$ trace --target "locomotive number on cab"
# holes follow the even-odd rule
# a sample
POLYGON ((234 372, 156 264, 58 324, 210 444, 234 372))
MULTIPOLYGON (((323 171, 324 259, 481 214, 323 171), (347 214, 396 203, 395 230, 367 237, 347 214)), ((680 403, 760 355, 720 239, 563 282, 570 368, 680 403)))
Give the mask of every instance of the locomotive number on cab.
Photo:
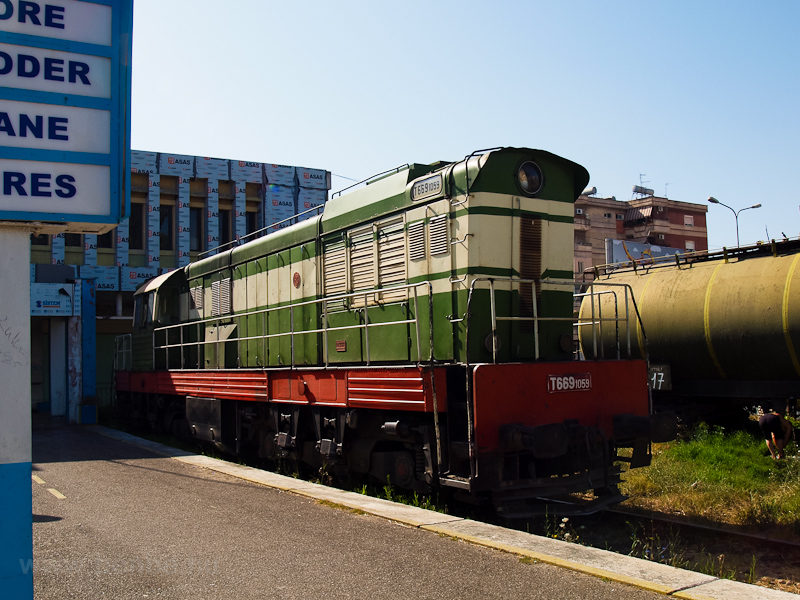
POLYGON ((584 391, 589 391, 592 387, 590 373, 583 373, 579 374, 557 375, 548 375, 547 384, 549 393, 561 392, 584 391))
POLYGON ((419 181, 412 186, 411 195, 412 200, 415 201, 440 195, 443 191, 443 184, 441 174, 436 175, 419 181))

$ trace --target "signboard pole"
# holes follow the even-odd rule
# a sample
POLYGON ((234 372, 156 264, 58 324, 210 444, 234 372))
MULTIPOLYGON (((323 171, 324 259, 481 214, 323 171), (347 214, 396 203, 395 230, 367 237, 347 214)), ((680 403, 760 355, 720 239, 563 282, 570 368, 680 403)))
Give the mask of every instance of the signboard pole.
POLYGON ((0 538, 0 585, 5 598, 33 598, 32 502, 31 491, 31 384, 30 361, 30 285, 30 230, 0 224, 0 281, 6 282, 0 307, 0 379, 3 383, 3 391, 0 400, 0 538))

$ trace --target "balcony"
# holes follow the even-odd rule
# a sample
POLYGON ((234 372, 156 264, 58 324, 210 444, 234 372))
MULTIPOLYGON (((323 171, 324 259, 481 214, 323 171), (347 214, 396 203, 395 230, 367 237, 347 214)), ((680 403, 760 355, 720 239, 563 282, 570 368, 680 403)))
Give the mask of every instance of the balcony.
POLYGON ((585 231, 589 231, 591 228, 591 221, 588 217, 581 215, 575 215, 574 220, 574 225, 576 230, 585 231))

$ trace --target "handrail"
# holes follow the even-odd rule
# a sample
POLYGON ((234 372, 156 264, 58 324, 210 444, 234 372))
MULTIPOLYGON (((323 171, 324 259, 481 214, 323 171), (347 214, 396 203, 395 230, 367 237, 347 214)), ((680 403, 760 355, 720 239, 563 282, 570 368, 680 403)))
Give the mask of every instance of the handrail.
MULTIPOLYGON (((424 288, 428 298, 429 314, 432 314, 432 284, 426 281, 421 283, 391 286, 318 298, 313 300, 293 303, 281 306, 216 316, 173 325, 166 325, 153 330, 154 366, 157 352, 163 351, 166 366, 169 364, 169 350, 173 348, 181 348, 181 368, 185 368, 184 348, 197 346, 199 363, 200 348, 206 345, 233 342, 237 342, 237 362, 241 362, 241 342, 278 338, 289 337, 291 346, 291 367, 296 368, 296 337, 321 333, 323 337, 324 366, 328 367, 330 363, 327 340, 330 332, 358 329, 364 329, 367 365, 371 364, 370 347, 370 329, 393 325, 414 324, 417 344, 417 363, 422 363, 419 311, 419 288, 424 288), (369 297, 405 289, 413 290, 414 318, 372 323, 369 318, 369 308, 385 306, 375 297, 371 303, 369 297), (364 306, 357 308, 364 311, 364 323, 333 327, 328 326, 329 303, 345 301, 352 298, 361 298, 364 306), (233 320, 262 315, 262 335, 236 337, 229 340, 219 340, 219 325, 230 324, 233 320), (321 305, 322 327, 295 331, 294 313, 297 309, 315 305, 321 305), (274 312, 289 310, 289 331, 267 334, 265 330, 268 315, 274 312), (210 326, 218 326, 216 339, 207 340, 199 334, 210 326), (196 341, 184 341, 184 329, 194 327, 198 328, 196 341), (170 343, 170 331, 179 331, 177 343, 170 343), (164 343, 159 343, 157 339, 163 332, 164 343)), ((432 360, 434 349, 431 345, 429 357, 424 358, 425 362, 432 360)))
POLYGON ((293 221, 300 222, 303 216, 313 212, 319 214, 324 208, 324 204, 320 205, 296 214, 280 221, 275 222, 262 228, 221 245, 199 253, 197 258, 201 259, 207 256, 213 255, 214 253, 219 254, 224 249, 233 248, 249 242, 249 238, 257 239, 270 233, 268 230, 284 223, 293 221))
POLYGON ((602 277, 612 273, 637 271, 641 269, 647 272, 653 269, 677 266, 690 268, 693 264, 721 260, 728 261, 732 259, 743 260, 747 258, 774 255, 778 253, 794 253, 800 249, 800 238, 786 238, 780 240, 772 240, 748 245, 729 247, 713 250, 703 250, 687 251, 672 255, 659 256, 645 260, 641 259, 627 260, 622 262, 599 265, 584 269, 583 276, 586 284, 590 283, 586 280, 588 276, 602 277))
POLYGON ((466 187, 464 200, 456 202, 451 202, 451 209, 465 204, 469 199, 470 190, 469 163, 470 159, 481 156, 490 152, 503 149, 503 147, 494 147, 475 151, 468 155, 461 161, 452 164, 449 169, 447 176, 454 180, 454 175, 455 167, 462 162, 465 164, 466 187))
POLYGON ((565 287, 574 288, 574 284, 540 279, 507 278, 501 277, 481 277, 472 279, 469 293, 465 318, 469 321, 470 315, 470 306, 473 294, 477 283, 484 282, 489 282, 492 331, 492 357, 493 363, 497 363, 497 322, 504 321, 532 322, 534 329, 534 357, 537 361, 540 357, 539 336, 539 323, 544 322, 559 321, 574 322, 573 317, 539 317, 536 299, 536 285, 546 283, 552 285, 561 285, 565 287), (521 285, 531 284, 532 300, 532 316, 497 316, 495 295, 496 293, 495 286, 497 282, 515 284, 521 285))
POLYGON ((338 194, 341 198, 341 193, 365 183, 368 183, 381 177, 388 174, 395 174, 410 168, 410 164, 406 163, 396 167, 368 177, 349 186, 331 194, 331 201, 338 194))

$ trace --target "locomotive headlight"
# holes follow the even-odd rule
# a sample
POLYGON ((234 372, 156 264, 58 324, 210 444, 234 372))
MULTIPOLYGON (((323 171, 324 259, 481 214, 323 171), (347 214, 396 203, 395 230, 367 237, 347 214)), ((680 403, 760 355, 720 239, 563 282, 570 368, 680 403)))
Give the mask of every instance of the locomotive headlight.
POLYGON ((530 161, 526 161, 519 166, 517 176, 517 182, 522 192, 527 195, 532 196, 536 194, 541 190, 543 183, 543 176, 539 166, 530 161))

